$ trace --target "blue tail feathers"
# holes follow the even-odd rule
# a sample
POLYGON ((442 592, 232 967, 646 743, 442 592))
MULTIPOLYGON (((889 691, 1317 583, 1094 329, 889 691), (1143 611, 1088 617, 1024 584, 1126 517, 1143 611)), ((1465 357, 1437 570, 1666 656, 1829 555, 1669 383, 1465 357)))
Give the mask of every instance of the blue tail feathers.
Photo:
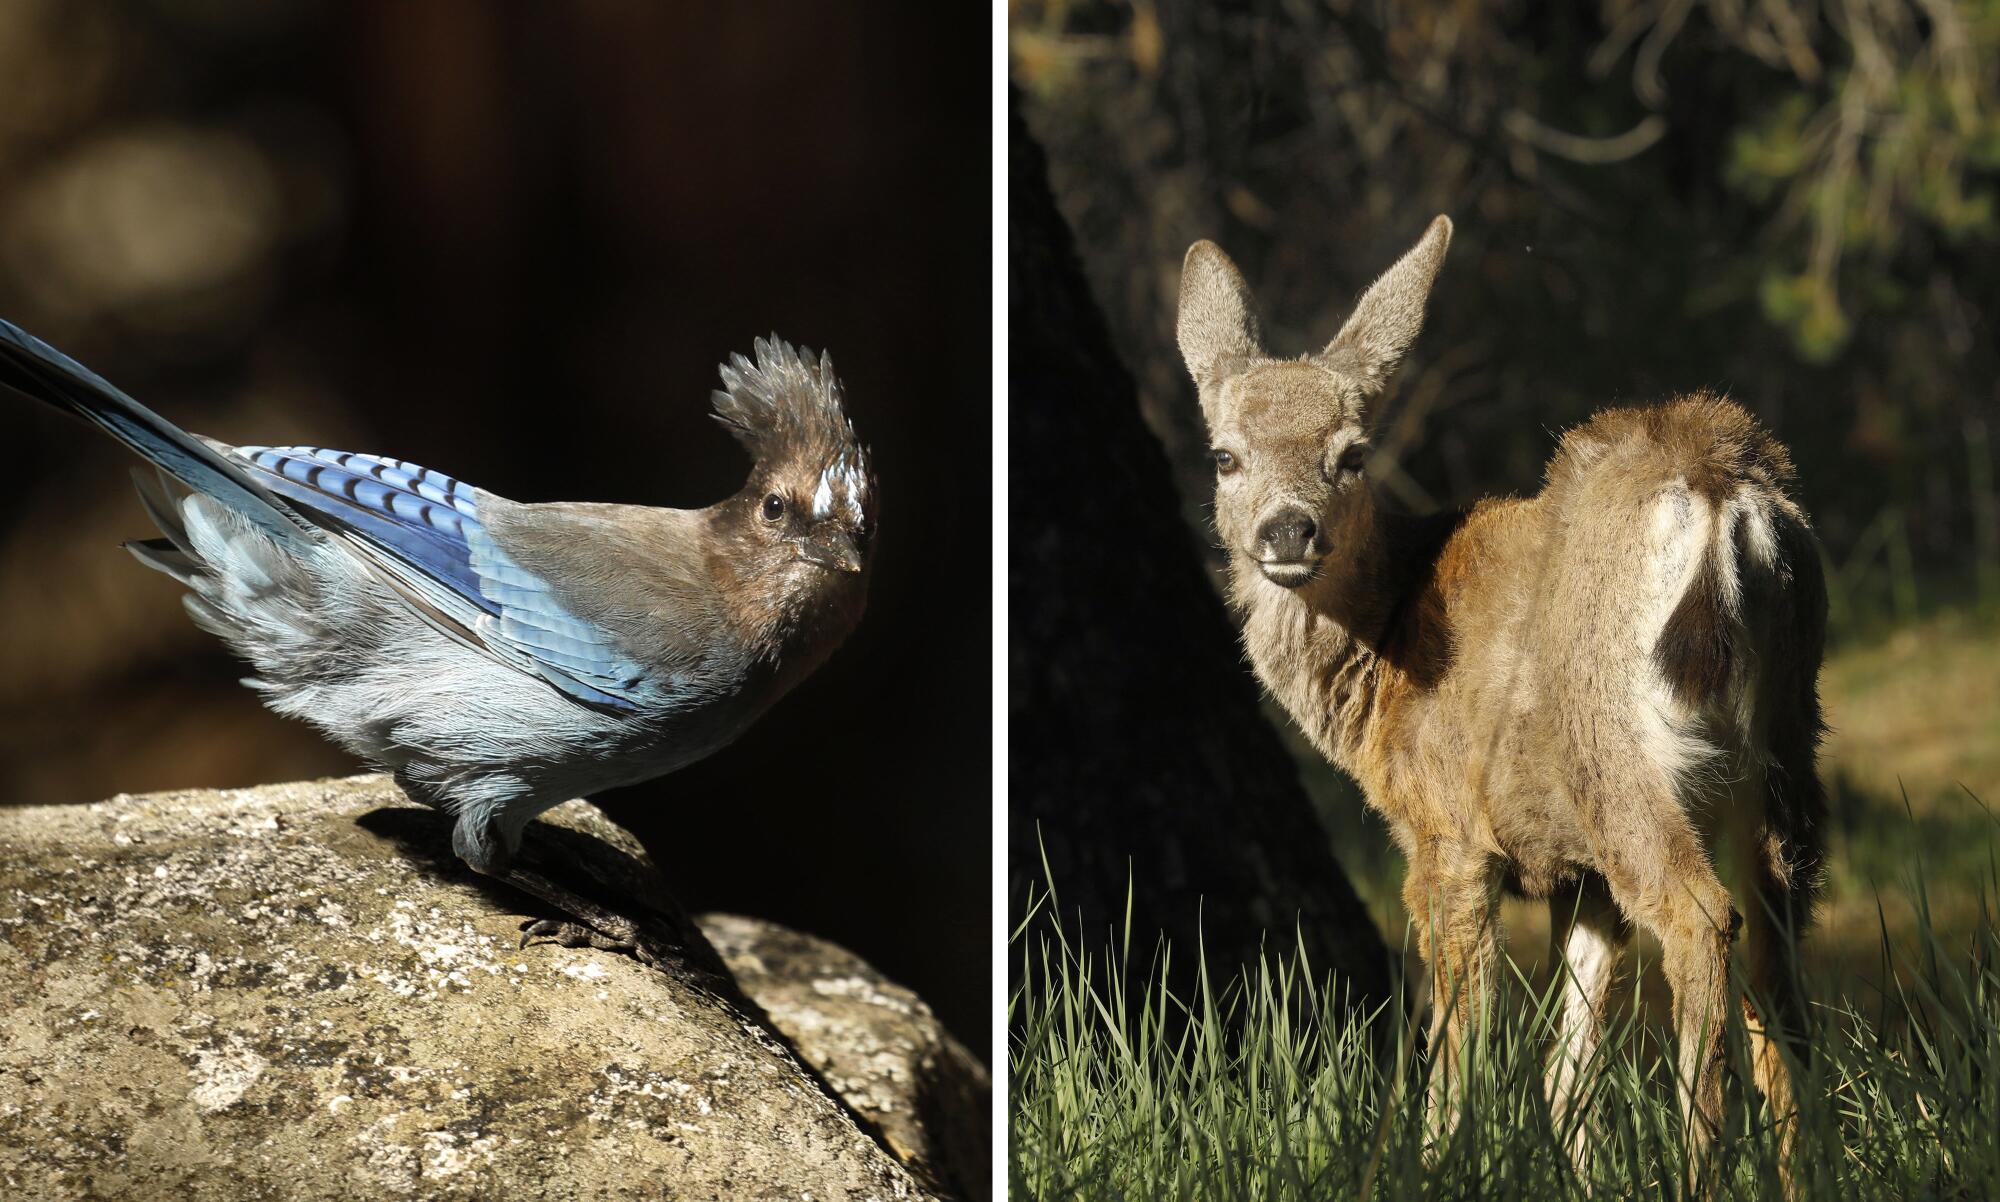
POLYGON ((99 427, 194 490, 215 498, 284 542, 318 537, 313 527, 214 448, 150 410, 84 366, 10 322, 0 318, 0 385, 68 412, 99 427))

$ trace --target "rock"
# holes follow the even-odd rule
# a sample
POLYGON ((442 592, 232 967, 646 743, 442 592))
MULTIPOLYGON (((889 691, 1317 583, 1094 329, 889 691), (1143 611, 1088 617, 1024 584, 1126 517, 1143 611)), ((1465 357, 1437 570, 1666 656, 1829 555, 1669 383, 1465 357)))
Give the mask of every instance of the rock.
MULTIPOLYGON (((618 953, 517 943, 522 918, 548 916, 539 904, 452 861, 444 817, 411 803, 383 777, 360 777, 238 790, 163 793, 84 806, 1 808, 0 812, 0 1175, 6 1196, 25 1198, 444 1198, 907 1199, 931 1195, 763 1026, 696 929, 681 926, 637 844, 590 806, 572 801, 530 834, 530 846, 552 848, 541 869, 627 913, 681 953, 656 970, 618 953)), ((750 977, 772 1011, 814 1021, 791 999, 816 994, 813 973, 836 963, 885 1019, 871 1034, 862 1009, 826 1007, 824 1028, 843 1031, 818 1073, 857 1089, 850 1104, 934 1181, 951 1161, 927 1116, 945 1076, 922 1070, 960 1057, 917 1002, 838 949, 751 920, 715 919, 731 947, 811 946, 795 967, 773 954, 750 977)), ((971 1062, 964 1104, 982 1121, 984 1077, 971 1062)), ((821 1031, 793 1032, 809 1048, 821 1031)))
POLYGON ((875 1129, 889 1149, 932 1188, 970 1202, 985 1202, 990 1196, 989 1081, 983 1065, 938 1022, 927 1005, 912 992, 885 979, 863 960, 835 944, 754 918, 711 913, 698 921, 743 989, 831 1087, 875 1129))

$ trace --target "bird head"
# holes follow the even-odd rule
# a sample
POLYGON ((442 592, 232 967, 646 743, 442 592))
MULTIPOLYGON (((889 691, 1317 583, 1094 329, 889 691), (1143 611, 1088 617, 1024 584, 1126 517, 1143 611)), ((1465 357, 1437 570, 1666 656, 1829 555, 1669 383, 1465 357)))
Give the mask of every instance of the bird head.
POLYGON ((828 354, 812 355, 774 337, 754 342, 755 361, 736 354, 720 370, 723 387, 713 394, 716 415, 757 461, 748 484, 726 504, 729 524, 765 565, 811 592, 858 583, 868 565, 874 528, 875 489, 867 449, 859 442, 843 408, 841 387, 828 354))

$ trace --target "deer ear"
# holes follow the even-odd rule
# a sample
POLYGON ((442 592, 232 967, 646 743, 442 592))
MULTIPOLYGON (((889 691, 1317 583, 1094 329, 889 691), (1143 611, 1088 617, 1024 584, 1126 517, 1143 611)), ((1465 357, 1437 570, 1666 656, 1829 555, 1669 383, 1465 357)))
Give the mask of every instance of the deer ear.
POLYGON ((1186 366, 1199 386, 1211 386, 1239 369, 1247 360, 1263 355, 1258 320, 1253 309, 1248 287, 1236 266, 1215 243, 1204 240, 1192 244, 1184 261, 1178 301, 1177 338, 1186 366))
POLYGON ((1422 327, 1427 299, 1447 251, 1453 228, 1448 216, 1436 216, 1419 242, 1368 288, 1337 335, 1318 358, 1322 364, 1356 380, 1369 394, 1381 390, 1422 327))

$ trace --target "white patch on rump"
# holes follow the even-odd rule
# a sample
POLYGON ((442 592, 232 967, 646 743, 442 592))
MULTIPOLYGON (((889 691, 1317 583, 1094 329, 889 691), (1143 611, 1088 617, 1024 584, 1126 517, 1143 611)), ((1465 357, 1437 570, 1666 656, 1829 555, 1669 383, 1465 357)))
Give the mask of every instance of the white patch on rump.
POLYGON ((1659 671, 1652 654, 1670 618, 1694 584, 1705 556, 1710 553, 1712 505, 1677 478, 1664 487, 1647 511, 1643 574, 1644 606, 1631 627, 1644 667, 1631 698, 1633 726, 1641 754, 1670 782, 1682 781, 1686 774, 1713 757, 1715 749, 1698 735, 1690 714, 1659 671))
POLYGON ((1689 490, 1683 480, 1677 479, 1664 488, 1650 508, 1644 577, 1647 586, 1646 610, 1632 628, 1641 652, 1649 657, 1671 615, 1693 583, 1707 549, 1709 506, 1703 499, 1689 490))

